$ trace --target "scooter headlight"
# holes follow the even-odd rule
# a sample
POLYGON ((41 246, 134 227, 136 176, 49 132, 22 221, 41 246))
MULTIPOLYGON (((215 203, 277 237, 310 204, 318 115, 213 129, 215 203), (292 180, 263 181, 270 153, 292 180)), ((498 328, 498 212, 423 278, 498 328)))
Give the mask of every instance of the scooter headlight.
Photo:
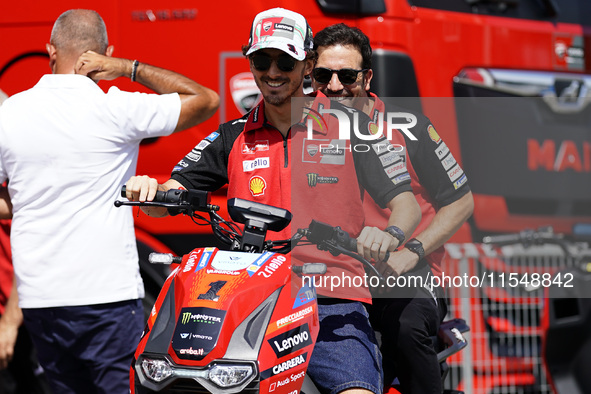
POLYGON ((253 375, 254 371, 253 367, 250 365, 222 364, 217 364, 210 369, 209 374, 209 379, 220 387, 230 387, 242 384, 253 375))
POLYGON ((145 376, 152 380, 156 382, 160 382, 171 376, 173 374, 173 370, 170 364, 166 360, 158 359, 150 359, 146 358, 142 360, 141 365, 145 376))

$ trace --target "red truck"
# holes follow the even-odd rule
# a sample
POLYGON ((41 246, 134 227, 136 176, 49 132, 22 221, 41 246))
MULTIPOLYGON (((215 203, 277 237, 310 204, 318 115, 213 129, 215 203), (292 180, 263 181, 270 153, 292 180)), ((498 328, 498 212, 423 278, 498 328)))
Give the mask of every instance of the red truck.
MULTIPOLYGON (((283 0, 271 2, 252 0, 226 0, 219 4, 186 0, 106 0, 98 3, 85 0, 37 1, 0 3, 0 94, 8 96, 33 86, 41 75, 50 71, 44 49, 54 20, 69 8, 95 8, 105 19, 114 55, 166 67, 186 75, 219 92, 222 102, 219 112, 202 125, 170 137, 143 142, 137 172, 166 180, 176 162, 220 123, 243 115, 260 97, 240 48, 247 41, 251 20, 261 10, 277 6, 305 14, 314 32, 334 23, 343 22, 361 28, 370 38, 374 52, 374 79, 372 90, 382 97, 405 97, 418 102, 467 174, 475 200, 474 215, 453 238, 454 242, 477 242, 485 234, 516 231, 548 225, 568 235, 575 223, 591 222, 591 54, 591 3, 586 0, 283 0)), ((197 245, 215 242, 205 230, 195 238, 195 227, 178 217, 155 220, 138 213, 136 225, 145 283, 149 295, 156 294, 163 280, 161 273, 146 265, 145 258, 151 250, 184 253, 197 245)), ((523 392, 547 392, 545 378, 530 371, 528 365, 514 361, 521 355, 487 352, 488 361, 510 357, 512 361, 502 373, 513 378, 475 380, 485 393, 499 392, 509 380, 523 392)), ((498 330, 502 327, 482 314, 474 318, 473 333, 498 330)), ((125 79, 114 81, 121 89, 134 90, 143 88, 125 79)), ((473 373, 490 377, 492 373, 485 365, 473 373)), ((226 206, 222 190, 215 197, 219 205, 226 206)))

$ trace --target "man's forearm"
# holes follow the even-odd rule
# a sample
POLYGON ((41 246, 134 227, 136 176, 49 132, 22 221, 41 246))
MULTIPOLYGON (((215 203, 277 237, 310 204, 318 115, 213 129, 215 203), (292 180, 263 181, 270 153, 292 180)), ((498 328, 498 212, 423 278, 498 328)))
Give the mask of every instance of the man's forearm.
POLYGON ((22 311, 18 305, 19 299, 17 291, 16 278, 17 277, 13 276, 12 287, 10 296, 5 307, 5 312, 2 316, 2 320, 8 322, 12 325, 17 327, 21 325, 23 321, 22 311))
POLYGON ((446 243, 472 214, 474 207, 472 193, 469 192, 458 200, 448 205, 441 208, 437 213, 427 228, 415 237, 417 239, 422 242, 426 255, 431 253, 446 243))
POLYGON ((404 192, 395 197, 388 205, 388 207, 391 211, 387 226, 395 226, 401 229, 404 233, 407 240, 420 222, 421 218, 421 210, 412 192, 404 192))
POLYGON ((127 77, 137 82, 159 94, 179 93, 181 101, 181 113, 175 131, 183 130, 196 125, 210 118, 219 107, 219 97, 217 93, 210 89, 203 86, 191 79, 176 72, 136 61, 99 54, 88 50, 76 60, 75 70, 77 74, 85 75, 97 82, 101 80, 113 80, 120 77, 127 77))
POLYGON ((7 188, 5 187, 0 186, 0 219, 8 219, 12 218, 12 206, 10 198, 8 192, 7 188))
POLYGON ((135 76, 135 81, 149 88, 159 94, 176 93, 180 95, 182 106, 180 118, 175 131, 180 131, 198 124, 210 118, 217 110, 219 106, 219 96, 215 92, 180 74, 169 70, 143 63, 138 64, 135 76))

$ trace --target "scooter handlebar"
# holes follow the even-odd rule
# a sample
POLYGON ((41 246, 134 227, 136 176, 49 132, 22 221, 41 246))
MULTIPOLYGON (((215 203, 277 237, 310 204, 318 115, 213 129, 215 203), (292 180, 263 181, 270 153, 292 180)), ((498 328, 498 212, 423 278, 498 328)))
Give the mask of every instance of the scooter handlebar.
MULTIPOLYGON (((206 212, 219 211, 219 206, 210 204, 210 195, 207 191, 195 190, 170 189, 166 191, 157 191, 153 201, 145 202, 128 202, 116 201, 114 205, 119 206, 123 205, 156 206, 165 207, 169 209, 169 214, 174 215, 183 212, 192 212, 197 211, 206 212)), ((121 193, 122 198, 126 198, 126 186, 122 186, 121 193)))

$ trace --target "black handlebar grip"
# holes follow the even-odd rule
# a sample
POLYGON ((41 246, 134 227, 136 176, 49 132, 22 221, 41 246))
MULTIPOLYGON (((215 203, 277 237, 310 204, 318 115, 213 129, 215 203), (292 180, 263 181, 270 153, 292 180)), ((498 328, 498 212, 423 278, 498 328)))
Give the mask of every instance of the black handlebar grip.
POLYGON ((156 191, 156 193, 155 197, 153 201, 158 202, 166 202, 166 200, 167 192, 163 191, 156 191))
MULTIPOLYGON (((166 202, 166 192, 162 191, 157 191, 154 200, 156 202, 166 202)), ((126 198, 126 187, 124 184, 121 189, 121 196, 122 198, 126 198)))
POLYGON ((348 250, 353 252, 357 252, 357 239, 352 237, 347 233, 344 231, 342 231, 343 236, 342 237, 341 243, 344 248, 348 250))

